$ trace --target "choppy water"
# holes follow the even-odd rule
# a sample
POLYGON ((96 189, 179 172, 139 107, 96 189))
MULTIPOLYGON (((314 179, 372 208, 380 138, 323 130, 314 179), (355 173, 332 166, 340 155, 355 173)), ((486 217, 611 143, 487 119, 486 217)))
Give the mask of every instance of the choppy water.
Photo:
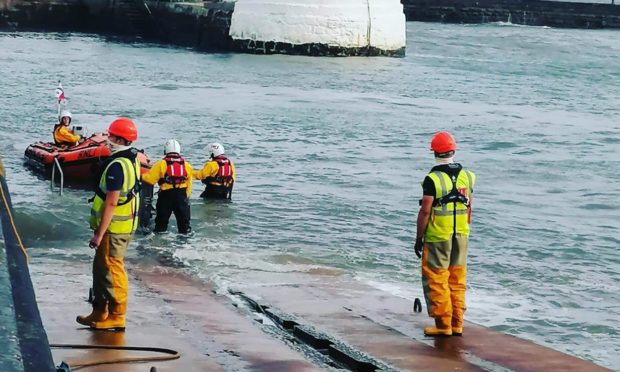
POLYGON ((87 246, 88 192, 71 189, 62 199, 48 192, 48 184, 22 167, 23 150, 33 141, 50 137, 55 114, 54 83, 62 79, 76 123, 87 124, 91 131, 102 131, 119 113, 135 118, 141 134, 137 145, 158 158, 166 138, 178 138, 188 159, 197 167, 205 160, 204 147, 214 140, 222 142, 237 165, 239 177, 232 204, 203 203, 197 183, 192 202, 194 238, 178 242, 175 235, 138 239, 139 252, 157 253, 190 264, 198 274, 225 286, 240 271, 306 271, 317 267, 351 271, 361 280, 409 299, 420 295, 419 264, 411 249, 421 180, 433 164, 427 141, 432 133, 443 128, 454 132, 459 142, 458 160, 478 172, 469 272, 468 319, 615 368, 620 360, 620 278, 618 197, 620 193, 620 49, 619 32, 554 29, 503 25, 464 26, 409 23, 407 58, 318 58, 195 53, 188 50, 151 45, 119 43, 90 35, 0 33, 0 150, 10 173, 9 183, 25 240, 32 253, 87 260, 91 253, 87 246))

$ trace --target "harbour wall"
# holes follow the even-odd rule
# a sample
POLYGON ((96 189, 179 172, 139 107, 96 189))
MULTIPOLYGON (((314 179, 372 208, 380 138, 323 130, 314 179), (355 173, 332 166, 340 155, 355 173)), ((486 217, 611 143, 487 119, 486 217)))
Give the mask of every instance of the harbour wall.
MULTIPOLYGON (((278 53, 316 55, 404 55, 404 26, 399 28, 404 21, 400 19, 395 8, 386 8, 384 3, 374 0, 368 3, 374 7, 370 23, 375 25, 364 34, 364 26, 360 23, 357 39, 369 38, 368 44, 360 43, 361 47, 338 41, 314 42, 305 34, 301 32, 285 35, 279 40, 274 40, 268 31, 281 22, 277 17, 278 9, 261 17, 253 17, 266 23, 250 27, 253 14, 251 5, 257 6, 257 0, 246 0, 242 2, 210 1, 186 2, 124 0, 0 0, 0 31, 87 32, 135 37, 194 48, 203 51, 236 51, 266 54, 278 53), (235 16, 235 6, 244 5, 235 16), (383 22, 382 29, 375 26, 383 22)), ((524 25, 597 29, 604 28, 620 28, 620 6, 611 4, 564 2, 535 0, 401 0, 407 21, 458 23, 510 22, 524 25)), ((316 25, 309 25, 310 29, 317 30, 316 25)), ((304 18, 313 19, 311 12, 304 18)), ((345 24, 346 19, 341 16, 340 21, 345 24)), ((288 9, 294 13, 300 9, 288 9)), ((295 2, 288 2, 289 7, 295 2)))
POLYGON ((40 0, 0 0, 0 31, 71 32, 97 33, 105 35, 136 37, 151 41, 162 42, 204 50, 231 50, 232 40, 228 34, 234 6, 231 2, 177 2, 118 0, 40 0))
POLYGON ((383 55, 388 56, 403 56, 405 52, 405 18, 400 0, 369 0, 367 4, 355 0, 339 1, 319 0, 315 3, 309 3, 304 0, 256 0, 182 2, 126 0, 0 0, 0 30, 32 31, 85 32, 119 35, 136 36, 155 41, 191 47, 204 51, 234 51, 261 54, 295 54, 319 56, 383 55))
POLYGON ((402 0, 407 21, 439 22, 450 23, 474 23, 507 22, 518 24, 534 26, 545 26, 563 28, 584 28, 589 29, 620 28, 620 5, 607 4, 529 0, 402 0))

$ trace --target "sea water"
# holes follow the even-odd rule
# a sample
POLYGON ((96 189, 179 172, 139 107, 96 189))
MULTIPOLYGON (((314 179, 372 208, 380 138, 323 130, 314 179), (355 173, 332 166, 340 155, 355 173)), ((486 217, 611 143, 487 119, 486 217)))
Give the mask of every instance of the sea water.
POLYGON ((423 178, 434 163, 428 145, 433 132, 449 129, 458 141, 456 160, 477 173, 470 244, 467 319, 614 368, 620 360, 620 260, 619 256, 620 136, 620 35, 617 31, 569 30, 496 24, 472 26, 408 23, 406 58, 324 58, 197 53, 191 50, 137 42, 126 42, 83 34, 0 33, 0 151, 6 165, 18 224, 31 255, 50 256, 87 266, 92 253, 88 246, 89 191, 67 189, 62 197, 49 191, 49 183, 23 167, 23 151, 32 141, 49 140, 56 117, 55 86, 62 81, 74 122, 100 133, 118 114, 132 117, 140 128, 137 145, 155 159, 163 156, 163 143, 172 137, 178 140, 188 161, 197 169, 207 160, 206 145, 215 141, 222 143, 239 172, 232 203, 206 203, 200 199, 201 185, 196 182, 191 198, 193 237, 178 239, 172 219, 168 236, 137 237, 131 255, 154 255, 171 264, 181 264, 223 288, 234 282, 239 271, 304 272, 318 268, 348 272, 359 280, 410 300, 421 295, 419 261, 413 253, 414 229, 423 178))

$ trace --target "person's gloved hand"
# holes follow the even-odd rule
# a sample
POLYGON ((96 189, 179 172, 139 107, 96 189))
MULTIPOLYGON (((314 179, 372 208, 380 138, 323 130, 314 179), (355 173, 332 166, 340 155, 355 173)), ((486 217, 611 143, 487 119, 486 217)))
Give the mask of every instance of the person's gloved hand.
POLYGON ((414 250, 417 257, 420 258, 422 257, 423 247, 424 247, 423 240, 420 238, 416 238, 416 241, 414 246, 414 250))

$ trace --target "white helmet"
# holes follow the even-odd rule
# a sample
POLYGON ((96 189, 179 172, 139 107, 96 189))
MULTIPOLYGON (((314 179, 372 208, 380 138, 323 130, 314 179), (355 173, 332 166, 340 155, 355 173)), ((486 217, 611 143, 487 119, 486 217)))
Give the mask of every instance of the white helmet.
POLYGON ((174 139, 170 139, 165 143, 164 150, 164 154, 174 153, 179 154, 180 154, 181 150, 179 142, 174 139))
POLYGON ((62 110, 59 115, 59 121, 62 121, 63 116, 64 117, 68 117, 70 120, 71 122, 72 118, 72 113, 68 110, 62 110))
POLYGON ((216 156, 224 155, 225 150, 224 149, 223 145, 222 145, 218 143, 213 143, 209 145, 207 150, 210 157, 213 158, 218 157, 216 156))

